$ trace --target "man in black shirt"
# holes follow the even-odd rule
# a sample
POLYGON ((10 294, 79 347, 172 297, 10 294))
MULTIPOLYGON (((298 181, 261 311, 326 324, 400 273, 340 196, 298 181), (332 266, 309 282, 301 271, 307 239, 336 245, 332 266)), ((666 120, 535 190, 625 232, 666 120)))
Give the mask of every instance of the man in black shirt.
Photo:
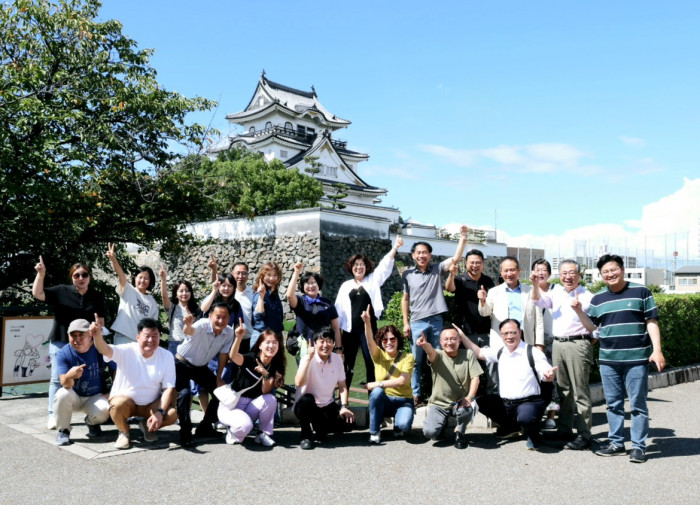
MULTIPOLYGON (((458 265, 453 265, 449 270, 449 275, 445 285, 446 291, 454 293, 454 307, 453 311, 454 323, 458 325, 471 341, 480 347, 488 347, 490 343, 490 317, 479 316, 478 307, 479 301, 477 293, 482 287, 487 291, 495 285, 493 280, 483 273, 484 265, 484 255, 479 249, 472 249, 467 252, 465 260, 466 273, 462 275, 456 275, 458 271, 458 265)), ((489 379, 489 388, 493 387, 493 382, 489 379)), ((489 376, 495 372, 489 371, 489 376)), ((488 381, 482 381, 482 386, 488 381)), ((485 370, 485 363, 481 365, 485 370)))

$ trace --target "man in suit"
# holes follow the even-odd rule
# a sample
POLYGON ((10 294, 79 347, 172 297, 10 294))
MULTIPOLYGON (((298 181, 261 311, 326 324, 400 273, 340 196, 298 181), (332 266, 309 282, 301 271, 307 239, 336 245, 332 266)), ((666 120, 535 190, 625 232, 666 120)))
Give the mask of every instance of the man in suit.
MULTIPOLYGON (((505 281, 487 292, 482 285, 478 293, 479 302, 478 309, 480 316, 491 316, 490 344, 492 349, 497 352, 503 345, 499 328, 501 322, 507 319, 514 319, 518 321, 522 329, 522 338, 527 344, 534 345, 542 351, 544 347, 544 328, 542 311, 537 308, 531 298, 531 286, 521 284, 519 278, 521 271, 518 260, 511 256, 507 256, 501 261, 500 274, 505 281)), ((491 382, 497 387, 498 381, 496 363, 489 370, 491 382)))

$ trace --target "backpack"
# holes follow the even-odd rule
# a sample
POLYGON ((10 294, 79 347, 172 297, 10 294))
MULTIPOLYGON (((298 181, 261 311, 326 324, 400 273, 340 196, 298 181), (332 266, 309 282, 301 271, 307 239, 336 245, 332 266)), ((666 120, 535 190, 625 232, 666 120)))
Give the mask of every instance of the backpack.
MULTIPOLYGON (((527 351, 526 351, 529 364, 534 375, 538 382, 540 390, 540 394, 546 404, 550 402, 553 394, 554 388, 554 383, 540 380, 535 367, 534 361, 533 350, 533 346, 529 344, 526 344, 527 351)), ((500 357, 502 352, 504 348, 501 348, 497 353, 497 360, 500 361, 500 357)))

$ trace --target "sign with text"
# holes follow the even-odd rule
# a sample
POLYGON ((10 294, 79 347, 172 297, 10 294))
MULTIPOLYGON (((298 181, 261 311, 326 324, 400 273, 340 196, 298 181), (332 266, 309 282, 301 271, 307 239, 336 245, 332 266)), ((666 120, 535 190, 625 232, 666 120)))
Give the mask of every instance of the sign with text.
POLYGON ((48 382, 50 378, 49 337, 54 321, 54 317, 5 317, 3 326, 2 339, 2 359, 0 363, 0 385, 15 385, 48 382))

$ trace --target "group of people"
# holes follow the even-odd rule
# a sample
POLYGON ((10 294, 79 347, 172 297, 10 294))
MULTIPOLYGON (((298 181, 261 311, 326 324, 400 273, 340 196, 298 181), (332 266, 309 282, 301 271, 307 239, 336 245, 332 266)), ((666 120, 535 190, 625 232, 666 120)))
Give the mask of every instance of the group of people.
MULTIPOLYGON (((527 449, 539 449, 542 423, 555 379, 560 406, 555 434, 567 440, 566 449, 581 450, 591 446, 591 406, 588 378, 593 359, 591 343, 600 339, 600 361, 610 429, 608 444, 595 452, 603 457, 625 453, 623 431, 625 392, 630 397, 632 420, 630 461, 644 462, 648 424, 646 377, 650 360, 661 370, 665 366, 653 297, 648 289, 625 281, 622 258, 604 255, 597 265, 608 288, 594 296, 580 285, 580 265, 568 259, 559 266, 560 284, 548 284, 551 268, 543 259, 533 265, 532 286, 521 284, 518 259, 506 256, 500 263, 500 285, 484 274, 484 254, 476 249, 466 252, 464 275, 459 273, 469 230, 463 225, 454 257, 432 265, 432 248, 428 242, 415 242, 410 250, 415 265, 403 272, 402 327, 376 325, 384 309, 380 288, 393 271, 396 253, 403 244, 401 236, 377 265, 363 253, 351 256, 344 266, 352 278, 342 284, 334 301, 322 296, 323 278, 318 272, 304 272, 303 262, 296 262, 284 297, 296 316, 297 367, 294 412, 301 423, 300 448, 311 449, 329 435, 354 429, 354 415, 347 402, 358 352, 362 352, 368 382, 370 444, 380 444, 384 418, 393 417, 393 438, 401 438, 411 430, 416 409, 428 404, 422 433, 429 439, 444 439, 450 417, 455 417, 454 446, 467 448, 466 427, 479 410, 497 424, 496 437, 507 438, 525 435, 527 449), (443 328, 443 314, 448 311, 442 289, 455 293, 453 327, 443 328), (420 376, 427 364, 429 377, 420 376)), ((219 273, 215 257, 210 258, 212 292, 198 305, 189 279, 175 280, 169 293, 167 271, 160 267, 161 292, 169 329, 167 348, 161 347, 160 309, 150 293, 157 281, 151 267, 139 267, 129 284, 111 243, 106 253, 118 278, 119 309, 112 325, 113 343, 106 342, 104 297, 90 285, 92 271, 80 262, 70 268, 72 284, 44 288, 45 266, 40 256, 33 288, 34 297, 53 306, 55 322, 50 338, 51 375, 48 428, 57 430, 56 444, 69 444, 72 412, 85 411, 89 437, 101 435, 100 425, 111 417, 119 432, 115 447, 125 449, 131 447, 130 423, 137 419, 145 441, 156 441, 159 428, 179 422, 181 446, 192 447, 196 438, 224 437, 228 444, 241 444, 258 424, 255 442, 271 448, 277 402, 274 390, 284 385, 286 362, 282 337, 284 312, 279 290, 283 274, 276 262, 264 263, 251 288, 247 264, 236 262, 231 273, 219 273), (193 435, 190 409, 196 393, 205 415, 193 435), (217 399, 222 387, 240 392, 234 407, 217 399), (107 391, 108 377, 113 377, 112 389, 107 391)))

